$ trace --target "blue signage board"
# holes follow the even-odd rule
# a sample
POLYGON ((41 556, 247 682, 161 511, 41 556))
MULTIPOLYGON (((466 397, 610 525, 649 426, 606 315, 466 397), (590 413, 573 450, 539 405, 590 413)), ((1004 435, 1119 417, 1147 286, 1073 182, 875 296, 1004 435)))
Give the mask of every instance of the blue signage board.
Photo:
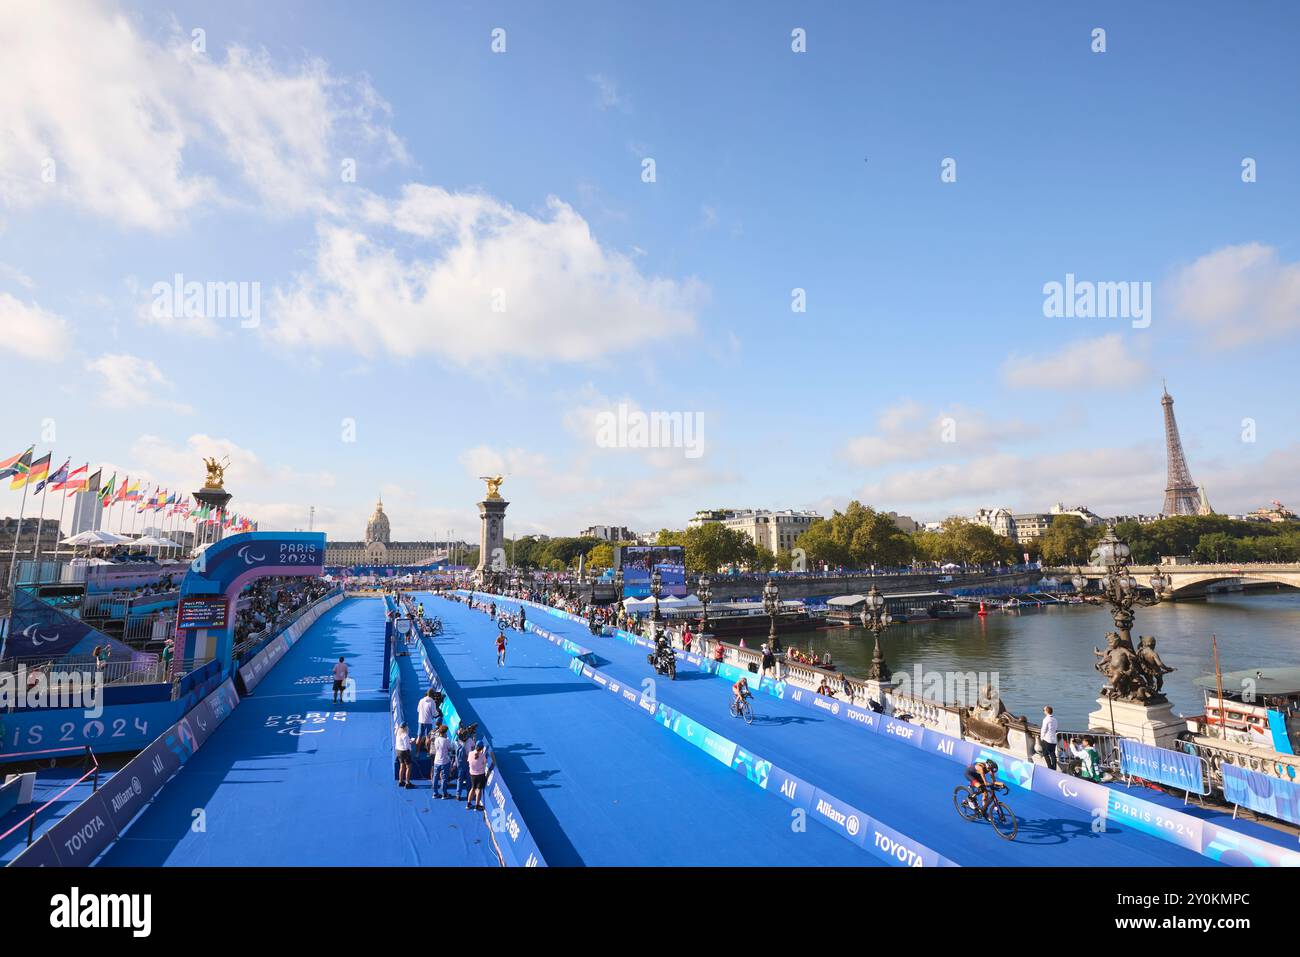
POLYGON ((1137 777, 1158 782, 1181 790, 1208 794, 1205 784, 1201 759, 1194 755, 1162 748, 1121 737, 1119 744, 1122 773, 1129 777, 1137 777))
POLYGON ((952 866, 952 862, 942 858, 934 851, 871 817, 869 821, 869 832, 865 835, 863 846, 870 852, 896 866, 921 867, 952 866))
POLYGON ((1256 812, 1296 824, 1300 824, 1300 788, 1294 783, 1224 762, 1220 767, 1223 778, 1223 790, 1226 800, 1234 804, 1246 807, 1256 812))
POLYGON ((1106 815, 1108 821, 1125 825, 1163 840, 1177 844, 1198 853, 1202 852, 1202 821, 1187 814, 1166 808, 1114 789, 1107 789, 1109 798, 1106 815))
POLYGON ((766 790, 777 794, 793 805, 808 811, 812 809, 816 788, 805 780, 775 765, 770 765, 768 772, 766 790))

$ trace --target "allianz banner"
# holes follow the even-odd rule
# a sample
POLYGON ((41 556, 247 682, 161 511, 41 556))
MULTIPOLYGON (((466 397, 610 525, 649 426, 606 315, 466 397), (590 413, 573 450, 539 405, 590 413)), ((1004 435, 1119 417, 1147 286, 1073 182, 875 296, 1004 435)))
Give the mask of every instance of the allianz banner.
POLYGON ((1220 767, 1223 778, 1223 789, 1226 800, 1234 804, 1246 807, 1254 811, 1295 824, 1300 824, 1300 788, 1295 783, 1266 775, 1230 764, 1224 763, 1220 767))
POLYGON ((1119 743, 1121 758, 1121 770, 1124 775, 1150 780, 1183 790, 1200 793, 1206 793, 1201 759, 1194 755, 1169 750, 1127 739, 1121 739, 1119 743))

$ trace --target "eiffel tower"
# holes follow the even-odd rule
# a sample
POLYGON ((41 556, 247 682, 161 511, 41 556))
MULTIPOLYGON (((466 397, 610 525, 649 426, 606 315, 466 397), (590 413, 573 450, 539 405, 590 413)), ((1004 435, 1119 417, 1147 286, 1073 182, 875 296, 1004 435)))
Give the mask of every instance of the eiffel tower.
POLYGON ((1165 387, 1161 401, 1164 417, 1167 453, 1167 485, 1163 507, 1161 512, 1162 516, 1187 515, 1206 515, 1212 513, 1205 495, 1192 478, 1185 459, 1173 410, 1174 401, 1165 387))

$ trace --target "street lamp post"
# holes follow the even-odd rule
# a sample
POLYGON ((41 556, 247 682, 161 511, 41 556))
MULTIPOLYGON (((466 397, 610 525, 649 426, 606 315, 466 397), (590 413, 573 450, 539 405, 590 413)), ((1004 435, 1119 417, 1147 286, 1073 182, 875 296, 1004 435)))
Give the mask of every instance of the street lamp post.
POLYGON ((764 587, 762 592, 764 608, 769 617, 769 631, 768 644, 770 649, 775 648, 776 636, 776 616, 780 608, 779 591, 773 579, 769 578, 764 587))
MULTIPOLYGON (((1131 553, 1130 546, 1116 535, 1112 525, 1091 553, 1090 564, 1095 567, 1104 567, 1107 573, 1100 581, 1102 597, 1108 604, 1116 629, 1125 645, 1132 649, 1131 633, 1134 621, 1133 608, 1138 605, 1150 605, 1158 602, 1169 580, 1155 568, 1149 582, 1154 592, 1153 599, 1146 599, 1138 592, 1138 580, 1130 573, 1129 564, 1131 553)), ((1077 590, 1081 591, 1087 580, 1077 571, 1072 580, 1077 590)))
POLYGON ((654 603, 652 614, 652 637, 657 641, 661 618, 659 600, 662 590, 662 576, 660 570, 657 566, 652 570, 650 581, 650 588, 654 603))
POLYGON ((869 680, 883 683, 891 681, 892 674, 885 660, 880 643, 880 633, 894 621, 886 608, 886 601, 874 584, 866 596, 866 602, 863 614, 863 625, 873 633, 874 645, 871 665, 867 676, 869 680))
POLYGON ((707 616, 708 606, 712 596, 710 581, 707 574, 701 574, 698 582, 697 595, 702 604, 701 631, 701 636, 707 632, 707 616))

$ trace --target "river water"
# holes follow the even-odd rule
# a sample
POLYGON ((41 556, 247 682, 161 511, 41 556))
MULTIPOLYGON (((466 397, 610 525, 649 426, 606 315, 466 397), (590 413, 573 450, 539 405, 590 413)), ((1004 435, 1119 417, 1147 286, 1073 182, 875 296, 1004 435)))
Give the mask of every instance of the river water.
MULTIPOLYGON (((1043 705, 1052 704, 1063 730, 1083 730, 1105 679, 1094 669, 1093 649, 1104 647, 1106 633, 1114 626, 1104 606, 1080 605, 1011 612, 991 611, 987 617, 891 625, 882 635, 882 650, 897 679, 904 673, 915 683, 915 665, 921 665, 922 692, 940 676, 963 703, 970 703, 970 694, 962 694, 962 676, 983 672, 993 679, 1007 709, 1038 724, 1043 705)), ((1165 691, 1178 715, 1202 712, 1203 693, 1192 684, 1194 678, 1215 673, 1210 635, 1216 635, 1223 672, 1266 666, 1300 665, 1300 592, 1216 595, 1204 601, 1170 602, 1135 610, 1134 645, 1139 635, 1154 635, 1164 663, 1177 669, 1165 678, 1165 691)), ((838 669, 856 677, 867 673, 873 648, 871 633, 861 628, 834 627, 782 638, 785 645, 831 653, 838 669)))

